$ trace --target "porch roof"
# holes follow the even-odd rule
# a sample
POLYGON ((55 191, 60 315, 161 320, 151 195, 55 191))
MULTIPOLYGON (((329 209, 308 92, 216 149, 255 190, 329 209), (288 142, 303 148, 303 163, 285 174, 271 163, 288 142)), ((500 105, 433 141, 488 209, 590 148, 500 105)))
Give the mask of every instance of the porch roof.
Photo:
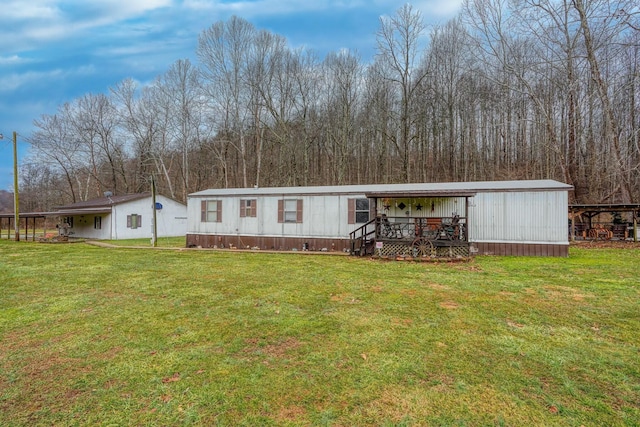
MULTIPOLYGON (((106 207, 104 208, 82 209, 62 209, 57 211, 39 212, 19 212, 19 216, 22 220, 22 218, 40 218, 60 216, 66 216, 87 215, 98 214, 111 213, 111 207, 106 207)), ((0 218, 14 218, 14 213, 0 213, 0 218)))
POLYGON ((425 190, 421 191, 411 191, 401 192, 395 191, 391 192, 387 191, 374 191, 365 193, 367 198, 410 198, 433 197, 472 197, 476 195, 476 192, 468 191, 458 191, 436 190, 425 190))

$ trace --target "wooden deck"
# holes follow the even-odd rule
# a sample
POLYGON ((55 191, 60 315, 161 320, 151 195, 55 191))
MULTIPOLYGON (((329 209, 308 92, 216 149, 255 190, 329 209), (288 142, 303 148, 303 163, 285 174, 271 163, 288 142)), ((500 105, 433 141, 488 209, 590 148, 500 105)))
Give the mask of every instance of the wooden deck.
POLYGON ((460 217, 429 218, 423 217, 387 217, 383 215, 375 218, 350 234, 351 244, 351 253, 355 255, 366 256, 364 255, 392 258, 400 256, 422 259, 427 258, 462 258, 470 256, 470 251, 466 233, 466 218, 460 217))

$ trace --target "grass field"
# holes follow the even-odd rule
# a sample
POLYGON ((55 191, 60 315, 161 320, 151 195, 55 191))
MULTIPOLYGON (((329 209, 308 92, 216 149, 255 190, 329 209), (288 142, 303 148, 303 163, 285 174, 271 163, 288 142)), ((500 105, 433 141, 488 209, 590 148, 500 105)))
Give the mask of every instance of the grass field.
POLYGON ((211 251, 102 248, 83 244, 0 243, 0 426, 138 425, 319 426, 505 425, 512 426, 640 426, 640 249, 571 249, 568 259, 546 258, 478 257, 469 263, 422 263, 373 261, 365 258, 211 251))

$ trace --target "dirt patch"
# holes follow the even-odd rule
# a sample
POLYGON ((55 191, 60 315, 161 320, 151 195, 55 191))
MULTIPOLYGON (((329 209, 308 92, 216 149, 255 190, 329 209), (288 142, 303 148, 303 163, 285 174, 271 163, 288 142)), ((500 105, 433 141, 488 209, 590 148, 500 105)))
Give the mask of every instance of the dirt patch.
POLYGON ((640 250, 640 242, 627 241, 621 240, 586 240, 584 241, 579 241, 571 242, 570 247, 574 247, 584 249, 621 249, 640 250))
POLYGON ((459 308, 459 304, 456 303, 451 301, 444 301, 446 302, 442 302, 438 305, 442 308, 448 309, 451 310, 457 309, 459 308))
POLYGON ((360 300, 354 297, 350 294, 331 294, 330 299, 331 301, 335 302, 339 302, 349 304, 356 304, 360 302, 360 300))
POLYGON ((413 324, 413 320, 412 319, 398 318, 393 318, 391 321, 392 324, 395 325, 407 327, 412 325, 413 324))
POLYGON ((301 342, 294 338, 287 338, 277 343, 272 344, 260 345, 260 339, 256 338, 251 338, 244 341, 249 345, 244 349, 244 353, 254 354, 258 352, 276 359, 285 357, 287 353, 301 346, 301 342))
POLYGON ((590 295, 579 292, 575 289, 569 287, 561 286, 554 286, 548 285, 543 287, 544 291, 548 298, 553 299, 560 299, 565 300, 570 299, 577 302, 581 302, 590 296, 590 295))
POLYGON ((265 346, 263 349, 263 352, 268 355, 275 358, 279 358, 283 357, 290 351, 300 347, 301 343, 297 339, 293 338, 287 338, 287 339, 279 343, 265 346))
POLYGON ((278 413, 277 418, 279 421, 296 422, 300 421, 306 418, 308 412, 304 408, 299 406, 293 405, 294 406, 289 406, 281 408, 278 413))

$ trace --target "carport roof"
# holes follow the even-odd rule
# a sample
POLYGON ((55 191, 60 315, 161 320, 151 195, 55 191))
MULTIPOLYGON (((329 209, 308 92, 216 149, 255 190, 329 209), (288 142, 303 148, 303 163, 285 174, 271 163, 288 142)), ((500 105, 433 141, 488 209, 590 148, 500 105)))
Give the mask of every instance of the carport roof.
MULTIPOLYGON (((41 212, 19 212, 19 218, 39 218, 60 216, 64 216, 87 215, 98 214, 111 213, 111 207, 107 208, 83 209, 62 209, 57 211, 41 212)), ((0 213, 0 218, 14 218, 14 213, 0 213)))

